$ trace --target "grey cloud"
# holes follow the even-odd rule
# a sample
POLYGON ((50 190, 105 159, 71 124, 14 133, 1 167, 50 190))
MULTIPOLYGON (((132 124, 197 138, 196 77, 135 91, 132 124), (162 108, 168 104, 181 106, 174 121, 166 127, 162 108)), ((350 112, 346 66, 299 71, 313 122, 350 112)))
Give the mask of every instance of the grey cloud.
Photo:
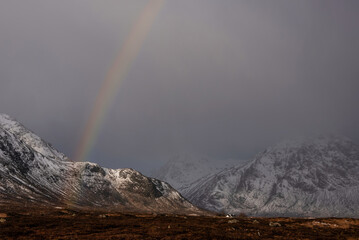
MULTIPOLYGON (((157 166, 169 156, 180 151, 193 151, 211 155, 220 159, 228 157, 246 158, 281 139, 296 135, 317 132, 339 132, 359 141, 359 113, 357 108, 359 83, 359 30, 356 25, 359 21, 359 3, 355 1, 316 1, 302 0, 288 1, 280 0, 258 1, 216 1, 212 0, 182 1, 168 0, 159 15, 129 73, 123 83, 102 127, 90 159, 108 167, 133 167, 145 172, 153 166, 157 166)), ((0 12, 0 111, 14 116, 68 155, 72 154, 103 79, 133 22, 147 1, 42 1, 38 0, 22 2, 8 0, 1 3, 0 12)))

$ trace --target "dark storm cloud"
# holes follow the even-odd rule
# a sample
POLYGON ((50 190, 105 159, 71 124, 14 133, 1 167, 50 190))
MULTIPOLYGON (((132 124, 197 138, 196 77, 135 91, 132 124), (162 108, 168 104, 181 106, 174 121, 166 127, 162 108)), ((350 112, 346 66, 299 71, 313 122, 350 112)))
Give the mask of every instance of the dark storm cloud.
MULTIPOLYGON (((359 112, 357 106, 359 99, 359 29, 356 25, 359 21, 359 3, 355 1, 286 1, 282 0, 260 1, 199 1, 167 1, 155 23, 108 113, 92 155, 91 160, 110 167, 133 167, 144 171, 180 151, 198 152, 221 158, 231 157, 246 158, 281 139, 295 135, 317 132, 339 132, 359 141, 359 112)), ((73 151, 102 81, 132 23, 147 1, 34 1, 28 2, 2 1, 0 11, 0 103, 1 111, 14 116, 70 156, 73 151)))

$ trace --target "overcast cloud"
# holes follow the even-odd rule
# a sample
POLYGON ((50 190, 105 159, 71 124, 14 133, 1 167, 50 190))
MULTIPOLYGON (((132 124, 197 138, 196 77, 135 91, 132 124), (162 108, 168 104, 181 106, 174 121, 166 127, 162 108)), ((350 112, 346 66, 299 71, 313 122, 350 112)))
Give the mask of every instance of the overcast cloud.
MULTIPOLYGON (((317 132, 342 133, 358 142, 359 138, 359 0, 292 0, 240 0, 167 0, 156 20, 140 52, 117 94, 103 125, 89 160, 111 168, 132 167, 147 173, 153 167, 157 167, 170 156, 182 151, 201 153, 220 159, 227 158, 249 158, 258 152, 284 138, 317 132)), ((72 156, 103 79, 132 25, 148 1, 90 0, 39 0, 25 1, 1 0, 0 5, 0 112, 11 115, 66 154, 72 156)))

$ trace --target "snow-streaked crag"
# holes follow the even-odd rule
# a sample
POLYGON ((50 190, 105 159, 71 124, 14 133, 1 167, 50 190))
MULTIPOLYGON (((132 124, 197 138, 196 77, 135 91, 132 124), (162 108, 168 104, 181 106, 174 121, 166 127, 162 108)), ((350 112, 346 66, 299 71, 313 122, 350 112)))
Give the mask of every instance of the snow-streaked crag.
POLYGON ((87 162, 72 162, 64 155, 13 119, 1 113, 0 118, 0 204, 6 204, 14 202, 32 203, 50 205, 67 205, 75 207, 107 208, 130 211, 153 212, 169 212, 196 213, 200 211, 186 200, 168 184, 153 178, 149 178, 132 169, 119 169, 115 170, 103 168, 96 164, 87 162))
POLYGON ((266 150, 244 166, 230 169, 200 180, 186 194, 187 198, 198 206, 212 210, 233 213, 243 213, 254 215, 301 216, 326 217, 330 216, 341 217, 359 217, 359 147, 346 137, 322 137, 285 142, 266 150))

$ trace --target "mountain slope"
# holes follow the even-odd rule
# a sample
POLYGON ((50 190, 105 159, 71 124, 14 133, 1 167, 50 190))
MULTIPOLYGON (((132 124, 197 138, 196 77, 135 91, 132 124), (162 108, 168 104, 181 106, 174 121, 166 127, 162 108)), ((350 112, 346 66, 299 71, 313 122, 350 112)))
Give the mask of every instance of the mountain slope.
POLYGON ((0 118, 0 204, 8 204, 14 202, 27 202, 46 205, 65 205, 75 207, 108 208, 127 211, 160 212, 203 213, 187 201, 175 190, 168 184, 153 178, 149 178, 132 169, 119 169, 115 170, 103 168, 96 164, 87 162, 72 162, 67 157, 10 117, 1 113, 0 118))
POLYGON ((206 156, 195 154, 184 153, 176 155, 172 158, 159 169, 151 175, 156 178, 169 183, 170 184, 185 196, 185 193, 194 185, 192 184, 202 178, 207 177, 212 174, 219 172, 224 169, 243 164, 245 162, 236 159, 232 159, 217 161, 213 160, 206 156))
POLYGON ((245 166, 230 169, 200 180, 186 195, 189 200, 201 207, 216 211, 223 211, 233 213, 244 213, 255 215, 307 216, 324 217, 333 216, 359 217, 359 147, 348 139, 335 137, 322 137, 282 143, 266 150, 245 166))

